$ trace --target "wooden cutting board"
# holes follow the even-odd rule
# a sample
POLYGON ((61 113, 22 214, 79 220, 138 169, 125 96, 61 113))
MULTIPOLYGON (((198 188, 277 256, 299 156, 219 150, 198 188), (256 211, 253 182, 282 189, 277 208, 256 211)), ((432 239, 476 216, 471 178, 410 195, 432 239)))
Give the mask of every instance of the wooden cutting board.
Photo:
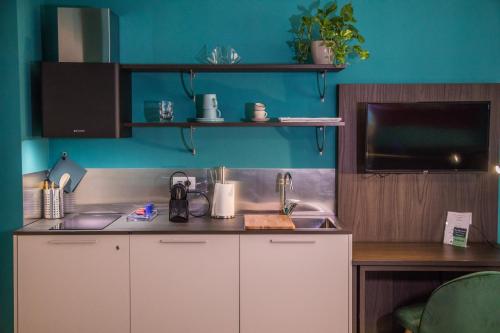
POLYGON ((274 215, 244 215, 245 229, 295 229, 295 226, 289 216, 276 214, 274 215))

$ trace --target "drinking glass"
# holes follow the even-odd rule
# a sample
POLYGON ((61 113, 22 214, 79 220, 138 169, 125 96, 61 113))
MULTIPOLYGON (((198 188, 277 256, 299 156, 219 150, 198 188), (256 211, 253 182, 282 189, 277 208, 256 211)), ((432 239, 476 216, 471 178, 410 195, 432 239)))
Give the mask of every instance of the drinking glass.
POLYGON ((166 100, 161 100, 158 105, 159 117, 160 121, 172 121, 174 117, 174 115, 173 102, 166 100))

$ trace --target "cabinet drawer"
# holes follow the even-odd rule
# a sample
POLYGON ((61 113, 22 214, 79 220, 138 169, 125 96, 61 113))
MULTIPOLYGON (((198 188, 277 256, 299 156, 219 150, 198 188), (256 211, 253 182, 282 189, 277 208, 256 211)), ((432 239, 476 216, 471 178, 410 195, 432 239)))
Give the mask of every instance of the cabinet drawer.
POLYGON ((348 235, 282 235, 242 235, 240 239, 240 311, 241 333, 295 333, 312 332, 316 333, 349 332, 350 286, 349 272, 350 268, 349 251, 350 243, 348 235))
POLYGON ((239 235, 133 235, 131 239, 131 254, 132 332, 137 333, 147 332, 192 333, 216 332, 221 333, 237 333, 239 328, 239 280, 238 276, 239 250, 239 235))
POLYGON ((37 235, 35 236, 18 236, 17 245, 18 333, 69 333, 76 332, 116 333, 129 332, 129 310, 130 303, 129 280, 129 236, 105 235, 65 235, 47 236, 37 235))

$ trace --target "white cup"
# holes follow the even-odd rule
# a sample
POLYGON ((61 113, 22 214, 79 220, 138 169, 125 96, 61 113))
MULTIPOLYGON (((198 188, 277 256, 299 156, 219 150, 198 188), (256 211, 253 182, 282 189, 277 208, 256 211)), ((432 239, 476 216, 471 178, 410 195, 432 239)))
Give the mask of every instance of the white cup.
POLYGON ((255 103, 254 106, 254 110, 257 111, 265 111, 266 107, 265 104, 261 103, 255 103))
POLYGON ((257 119, 266 119, 268 115, 269 114, 265 111, 255 110, 254 113, 254 118, 257 119))
POLYGON ((216 94, 198 94, 200 95, 196 95, 196 107, 199 112, 203 109, 218 109, 218 105, 217 96, 216 94))

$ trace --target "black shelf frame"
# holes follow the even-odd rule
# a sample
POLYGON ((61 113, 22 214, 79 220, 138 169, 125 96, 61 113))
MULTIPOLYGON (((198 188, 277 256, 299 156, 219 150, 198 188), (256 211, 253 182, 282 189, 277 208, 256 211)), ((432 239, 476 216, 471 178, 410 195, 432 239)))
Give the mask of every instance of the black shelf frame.
POLYGON ((342 71, 346 67, 342 66, 309 64, 221 64, 217 65, 207 64, 121 64, 120 66, 121 70, 133 72, 173 72, 196 73, 209 72, 218 73, 222 72, 245 73, 252 72, 256 73, 261 72, 315 72, 319 73, 336 72, 342 71))
POLYGON ((308 72, 316 73, 316 80, 318 92, 321 102, 325 102, 325 97, 327 86, 327 73, 332 72, 339 72, 345 69, 345 66, 337 66, 330 64, 237 64, 120 64, 120 70, 131 73, 141 72, 160 73, 164 72, 179 73, 182 85, 185 92, 189 99, 195 101, 195 96, 194 81, 197 73, 238 73, 289 72, 293 73, 308 72), (185 83, 185 74, 189 74, 189 88, 185 83))
POLYGON ((244 121, 238 122, 204 122, 188 121, 186 122, 140 122, 124 123, 124 126, 129 128, 134 127, 144 127, 148 128, 153 127, 175 127, 179 128, 204 127, 333 127, 344 126, 345 122, 281 122, 277 121, 257 122, 244 121))
POLYGON ((182 141, 190 152, 194 155, 196 155, 196 149, 194 141, 194 133, 197 127, 248 127, 252 128, 263 127, 273 128, 294 127, 306 127, 315 128, 316 141, 319 154, 322 155, 324 151, 326 142, 326 128, 343 126, 346 124, 342 121, 336 122, 283 122, 272 120, 273 121, 261 122, 252 122, 248 121, 232 122, 197 122, 193 121, 181 122, 139 122, 125 123, 122 125, 126 128, 131 128, 135 127, 144 128, 180 128, 181 130, 182 141), (184 129, 189 129, 189 144, 185 137, 184 129))
MULTIPOLYGON (((318 64, 271 64, 266 64, 120 64, 120 70, 126 74, 137 73, 179 73, 183 89, 188 97, 195 103, 195 98, 194 79, 198 73, 316 73, 316 80, 318 92, 321 102, 325 102, 325 96, 327 87, 327 83, 326 79, 329 72, 335 73, 344 70, 346 66, 341 66, 318 64), (186 85, 185 78, 186 73, 189 75, 189 86, 186 85)), ((205 123, 188 121, 186 122, 127 122, 122 125, 126 128, 140 127, 145 128, 166 127, 180 128, 183 141, 190 152, 195 156, 196 152, 194 141, 194 132, 196 128, 203 127, 312 127, 316 129, 316 138, 317 146, 320 156, 324 151, 326 140, 326 127, 333 127, 344 126, 344 122, 281 122, 277 121, 261 122, 235 122, 205 123), (184 132, 185 129, 189 129, 190 139, 190 143, 185 139, 184 132)))

